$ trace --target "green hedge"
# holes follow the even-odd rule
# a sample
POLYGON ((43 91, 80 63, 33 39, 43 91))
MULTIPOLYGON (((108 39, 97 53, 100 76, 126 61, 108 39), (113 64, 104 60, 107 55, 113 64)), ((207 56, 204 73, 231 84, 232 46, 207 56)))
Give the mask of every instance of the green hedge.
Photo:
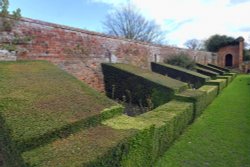
POLYGON ((133 123, 128 127, 127 122, 127 116, 120 119, 112 119, 104 122, 105 124, 114 128, 122 129, 123 127, 128 128, 135 128, 138 127, 143 128, 135 137, 129 140, 127 149, 129 150, 126 155, 122 155, 121 166, 132 167, 139 167, 144 166, 146 167, 153 166, 158 157, 164 154, 167 149, 172 143, 183 131, 187 125, 191 122, 193 113, 193 107, 192 103, 186 102, 174 101, 170 101, 170 102, 159 107, 154 110, 134 118, 133 123), (116 126, 120 124, 124 126, 116 126))
POLYGON ((15 162, 22 163, 19 157, 21 152, 32 149, 38 146, 46 144, 59 138, 67 136, 83 128, 93 126, 101 122, 102 120, 110 118, 123 112, 123 107, 95 91, 73 77, 47 62, 41 61, 33 61, 29 62, 24 61, 20 62, 8 62, 0 63, 1 86, 0 91, 0 126, 1 142, 4 148, 7 163, 13 164, 11 166, 16 166, 15 162))
POLYGON ((55 166, 66 167, 70 166, 105 167, 115 166, 138 167, 144 166, 147 167, 153 166, 158 157, 164 154, 166 150, 172 143, 183 131, 192 119, 193 111, 193 104, 188 102, 172 101, 159 107, 154 110, 136 117, 131 117, 124 115, 112 118, 103 122, 103 125, 78 132, 63 139, 58 140, 45 146, 29 151, 23 153, 22 156, 27 165, 40 167, 55 166))
POLYGON ((126 101, 126 102, 136 104, 136 105, 148 107, 150 100, 154 108, 159 106, 169 101, 173 98, 175 93, 180 92, 187 89, 188 85, 180 81, 154 73, 148 70, 144 70, 134 66, 126 64, 102 64, 102 68, 104 76, 105 87, 107 96, 111 98, 116 99, 124 100, 124 96, 126 101))
POLYGON ((201 63, 196 63, 197 66, 203 68, 217 73, 221 75, 224 75, 225 73, 225 71, 219 70, 221 69, 215 68, 207 65, 199 64, 201 63))
POLYGON ((176 94, 176 97, 175 97, 177 100, 191 102, 194 104, 194 109, 193 120, 202 114, 202 111, 207 107, 206 100, 206 96, 207 96, 206 92, 198 90, 195 90, 189 89, 179 94, 176 94))
POLYGON ((223 89, 227 86, 227 80, 225 79, 214 79, 216 80, 211 80, 206 83, 208 85, 213 85, 218 86, 218 95, 222 90, 223 89))
POLYGON ((226 68, 223 68, 213 64, 208 63, 208 66, 213 67, 226 72, 230 72, 230 70, 226 68))
POLYGON ((215 72, 209 70, 199 67, 195 67, 196 71, 201 74, 208 76, 209 76, 213 79, 215 79, 218 75, 219 77, 219 74, 215 72))
POLYGON ((227 85, 232 82, 233 78, 233 77, 228 75, 224 75, 222 76, 218 76, 217 79, 226 79, 226 81, 227 85))
POLYGON ((160 74, 169 76, 169 77, 180 80, 184 82, 189 83, 195 86, 194 87, 194 88, 198 88, 203 85, 206 84, 204 83, 210 79, 210 77, 206 76, 196 72, 189 70, 177 66, 169 65, 171 64, 159 63, 153 63, 152 61, 151 66, 152 71, 153 71, 160 74))
POLYGON ((204 102, 207 107, 213 100, 214 100, 218 93, 218 86, 212 85, 205 85, 200 88, 199 89, 200 91, 204 91, 206 93, 206 97, 204 102))
POLYGON ((65 138, 59 139, 49 144, 23 153, 22 157, 27 165, 27 166, 46 167, 50 166, 53 167, 67 167, 72 166, 97 167, 101 167, 120 166, 121 160, 122 155, 128 151, 128 140, 132 138, 138 134, 139 130, 133 129, 116 129, 103 125, 98 126, 90 128, 89 129, 80 131, 65 138))
POLYGON ((233 79, 238 75, 235 73, 225 73, 224 76, 232 76, 232 80, 233 79))

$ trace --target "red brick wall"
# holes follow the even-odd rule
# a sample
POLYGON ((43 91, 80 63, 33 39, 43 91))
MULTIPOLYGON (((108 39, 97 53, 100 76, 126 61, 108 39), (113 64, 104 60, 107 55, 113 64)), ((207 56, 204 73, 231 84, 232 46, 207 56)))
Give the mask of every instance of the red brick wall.
POLYGON ((203 63, 217 63, 217 55, 209 52, 195 51, 173 47, 156 45, 107 36, 103 34, 60 25, 24 18, 19 21, 19 23, 13 28, 12 32, 1 32, 0 43, 15 38, 15 36, 21 36, 32 37, 31 41, 24 43, 20 43, 19 46, 21 51, 18 54, 18 59, 28 60, 26 59, 39 60, 48 60, 82 80, 94 88, 100 91, 104 90, 102 70, 100 64, 104 62, 114 62, 129 63, 144 68, 150 68, 150 62, 155 60, 155 54, 159 63, 166 57, 172 54, 183 52, 187 53, 198 62, 203 63))
POLYGON ((243 47, 243 42, 239 42, 241 43, 238 45, 227 46, 222 48, 221 47, 219 51, 218 52, 218 60, 217 64, 222 67, 225 67, 225 58, 227 54, 231 54, 233 57, 233 67, 235 68, 239 68, 243 61, 243 51, 244 45, 243 47))

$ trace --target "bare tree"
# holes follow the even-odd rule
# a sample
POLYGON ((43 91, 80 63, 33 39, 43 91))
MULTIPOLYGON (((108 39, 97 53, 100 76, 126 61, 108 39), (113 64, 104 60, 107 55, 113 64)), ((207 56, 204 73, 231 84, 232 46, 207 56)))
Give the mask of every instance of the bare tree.
POLYGON ((187 40, 184 44, 187 48, 194 50, 200 50, 202 47, 202 41, 201 41, 197 39, 189 39, 191 40, 187 40))
POLYGON ((139 12, 131 3, 126 3, 128 4, 124 5, 117 9, 113 12, 108 15, 107 16, 105 21, 103 22, 104 28, 107 34, 119 37, 122 37, 130 39, 137 40, 145 42, 160 43, 162 43, 164 39, 164 34, 159 25, 158 25, 153 21, 146 20, 139 12))

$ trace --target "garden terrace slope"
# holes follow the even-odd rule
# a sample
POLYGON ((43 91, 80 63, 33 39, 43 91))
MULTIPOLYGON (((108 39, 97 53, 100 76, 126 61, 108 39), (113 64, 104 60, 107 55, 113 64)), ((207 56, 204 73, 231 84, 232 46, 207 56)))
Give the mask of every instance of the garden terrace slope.
POLYGON ((196 63, 197 66, 203 68, 217 73, 221 75, 225 74, 225 71, 221 70, 217 68, 212 67, 207 65, 199 64, 201 63, 196 63))
POLYGON ((226 68, 223 68, 213 64, 208 63, 208 66, 210 66, 218 69, 226 72, 230 72, 230 70, 226 68))
POLYGON ((144 70, 134 66, 126 64, 102 64, 105 85, 107 96, 114 99, 126 100, 127 102, 148 107, 149 103, 153 103, 154 107, 161 105, 171 100, 174 96, 174 94, 182 91, 188 88, 187 84, 177 80, 154 73, 148 70, 144 70))
POLYGON ((197 67, 197 65, 195 68, 198 73, 211 77, 213 79, 215 79, 218 75, 219 77, 219 73, 211 71, 212 70, 208 70, 201 67, 197 67))
POLYGON ((77 130, 80 128, 88 127, 98 123, 103 120, 114 116, 122 112, 122 107, 87 86, 73 77, 69 75, 50 63, 43 61, 21 62, 0 62, 0 86, 0 119, 2 127, 1 132, 9 142, 10 146, 6 146, 13 149, 8 152, 20 152, 31 149, 39 145, 44 144, 59 137, 64 137, 77 130))
POLYGON ((152 62, 151 65, 152 71, 160 74, 169 76, 169 77, 177 79, 190 84, 194 85, 195 88, 199 88, 201 86, 205 84, 205 82, 209 80, 210 78, 210 77, 203 75, 199 73, 176 66, 168 64, 162 63, 156 63, 152 62))

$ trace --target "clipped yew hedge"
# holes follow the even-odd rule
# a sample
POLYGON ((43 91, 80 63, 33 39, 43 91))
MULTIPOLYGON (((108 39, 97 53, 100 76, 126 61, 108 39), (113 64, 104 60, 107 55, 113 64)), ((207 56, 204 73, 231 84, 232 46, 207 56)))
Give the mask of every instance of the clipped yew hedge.
POLYGON ((226 79, 226 81, 227 85, 232 82, 233 78, 233 76, 228 75, 224 75, 222 76, 218 76, 217 79, 226 79))
POLYGON ((144 166, 147 167, 153 166, 158 157, 164 154, 166 150, 172 143, 183 131, 192 119, 193 109, 193 103, 176 101, 172 101, 159 107, 154 110, 136 117, 131 117, 124 115, 112 118, 103 122, 103 125, 91 128, 87 130, 80 131, 63 139, 58 140, 54 142, 36 149, 24 152, 22 156, 26 164, 30 166, 36 166, 40 167, 55 166, 66 167, 70 166, 105 167, 115 166, 138 167, 144 166))
POLYGON ((208 105, 214 100, 218 93, 218 86, 212 85, 205 85, 200 88, 199 89, 200 91, 204 91, 206 93, 206 97, 204 102, 206 106, 208 105))
POLYGON ((215 79, 218 75, 219 77, 219 73, 214 72, 200 67, 195 67, 196 71, 201 74, 211 77, 213 79, 215 79))
POLYGON ((121 161, 121 166, 132 167, 139 167, 143 166, 148 167, 153 166, 158 157, 164 154, 164 153, 169 147, 175 139, 179 136, 192 120, 193 111, 193 107, 192 103, 188 102, 184 102, 178 101, 173 100, 157 108, 152 111, 148 112, 133 118, 126 116, 120 116, 111 119, 104 122, 105 125, 112 127, 116 129, 126 129, 135 128, 140 130, 138 134, 129 140, 126 148, 127 152, 122 156, 121 161))
POLYGON ((102 64, 102 68, 104 76, 105 88, 107 96, 114 99, 126 100, 126 102, 135 104, 141 106, 145 106, 145 107, 149 106, 148 103, 150 100, 152 103, 154 108, 159 106, 173 99, 175 93, 180 92, 188 88, 187 84, 177 80, 154 73, 148 70, 144 70, 134 66, 126 64, 102 64))
POLYGON ((197 66, 203 68, 217 73, 221 75, 224 75, 225 73, 225 71, 221 70, 217 68, 216 68, 206 65, 198 63, 196 63, 197 66))
POLYGON ((0 91, 0 141, 4 151, 6 164, 10 166, 18 166, 18 164, 23 164, 20 154, 25 151, 30 150, 42 145, 45 145, 50 142, 67 136, 78 131, 83 128, 94 126, 104 120, 123 113, 123 107, 114 102, 90 88, 75 78, 64 72, 55 66, 45 61, 22 61, 20 62, 6 62, 0 63, 1 86, 0 91))
POLYGON ((153 71, 160 74, 169 76, 169 77, 177 79, 182 81, 193 85, 195 87, 193 88, 198 88, 205 84, 210 78, 211 77, 206 76, 196 72, 180 67, 168 64, 162 63, 156 63, 152 62, 151 65, 151 67, 152 71, 153 71))
POLYGON ((213 64, 209 63, 208 62, 208 66, 213 67, 226 72, 230 72, 230 70, 226 68, 223 68, 213 64))
POLYGON ((224 76, 231 76, 233 80, 237 75, 237 73, 225 73, 224 76))
POLYGON ((225 79, 213 79, 215 80, 211 80, 206 83, 208 85, 213 85, 218 86, 218 95, 227 85, 227 80, 225 79))
POLYGON ((193 120, 202 114, 202 112, 213 100, 217 95, 218 91, 218 86, 215 86, 205 85, 195 90, 189 89, 179 94, 178 95, 177 93, 175 98, 182 101, 193 102, 194 106, 194 111, 193 120))

